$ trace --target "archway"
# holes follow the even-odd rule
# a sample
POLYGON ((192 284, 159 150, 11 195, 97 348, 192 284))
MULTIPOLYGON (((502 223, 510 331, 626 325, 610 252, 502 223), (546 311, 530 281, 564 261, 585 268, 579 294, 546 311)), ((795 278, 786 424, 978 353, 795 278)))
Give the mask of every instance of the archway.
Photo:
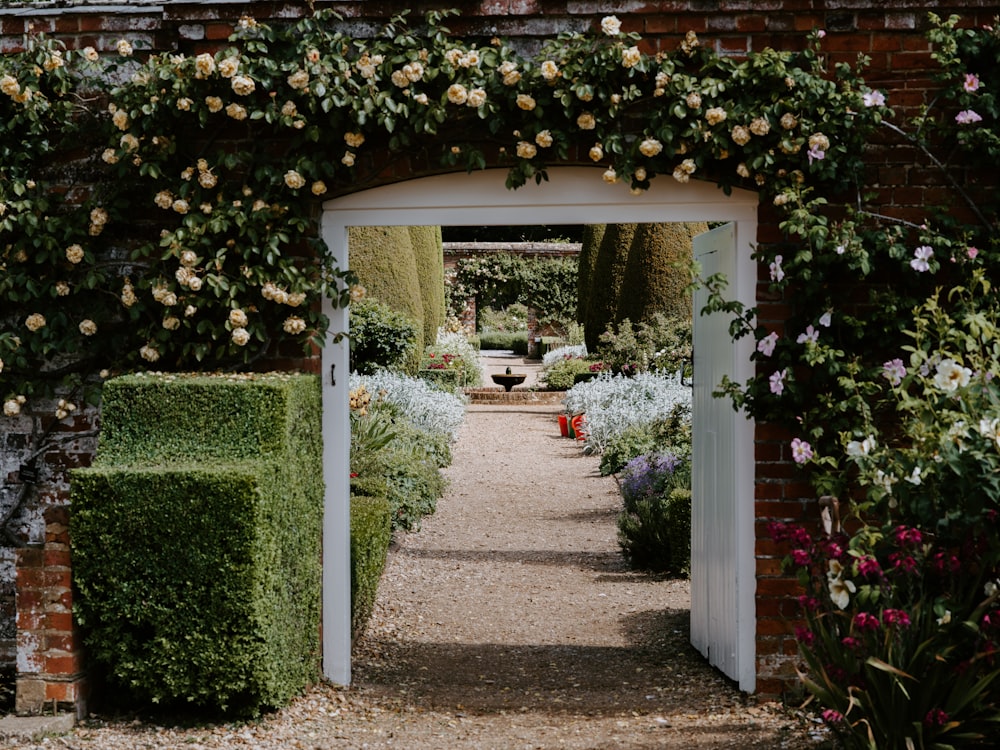
MULTIPOLYGON (((731 239, 719 246, 732 297, 751 307, 756 300, 756 264, 750 259, 756 235, 758 195, 739 189, 727 196, 712 183, 655 180, 650 189, 634 196, 624 185, 603 182, 600 168, 560 167, 548 171, 549 180, 512 191, 505 187, 506 170, 448 174, 405 181, 348 195, 325 204, 321 234, 342 267, 349 267, 348 230, 349 226, 640 223, 695 221, 731 222, 731 239)), ((755 690, 753 511, 753 423, 734 412, 727 401, 711 400, 711 390, 719 383, 697 373, 725 374, 740 382, 754 374, 751 358, 753 342, 747 339, 712 347, 698 347, 698 335, 710 329, 696 314, 695 399, 702 393, 701 403, 714 403, 712 430, 732 430, 732 449, 715 460, 731 474, 732 535, 727 538, 727 572, 705 576, 704 565, 712 562, 708 554, 696 563, 696 545, 692 552, 692 642, 746 691, 755 690), (735 613, 720 627, 718 606, 694 592, 696 585, 707 594, 712 579, 729 580, 735 613), (712 648, 708 631, 717 632, 725 629, 726 645, 712 648), (714 356, 712 367, 698 367, 700 351, 714 356), (703 623, 706 636, 703 642, 694 632, 703 623)), ((327 303, 331 334, 322 356, 324 466, 342 469, 326 472, 323 578, 323 674, 334 683, 349 684, 351 675, 350 601, 349 476, 342 468, 349 464, 348 342, 334 340, 335 332, 348 330, 348 313, 327 303)), ((704 526, 693 531, 695 544, 700 534, 711 539, 704 526)))

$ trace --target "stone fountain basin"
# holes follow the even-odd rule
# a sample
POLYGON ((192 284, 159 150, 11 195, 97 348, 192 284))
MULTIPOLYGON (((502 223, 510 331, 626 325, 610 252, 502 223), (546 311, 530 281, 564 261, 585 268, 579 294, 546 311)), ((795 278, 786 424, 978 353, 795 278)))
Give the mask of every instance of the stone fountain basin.
POLYGON ((506 392, 510 392, 513 387, 522 383, 526 380, 528 374, 520 373, 501 373, 491 375, 492 380, 497 384, 503 386, 506 392))

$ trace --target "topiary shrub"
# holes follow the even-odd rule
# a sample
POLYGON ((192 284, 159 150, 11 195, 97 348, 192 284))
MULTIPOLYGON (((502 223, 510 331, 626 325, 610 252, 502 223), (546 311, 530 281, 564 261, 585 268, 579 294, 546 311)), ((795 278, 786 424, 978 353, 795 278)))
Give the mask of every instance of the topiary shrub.
POLYGON ((371 374, 381 369, 404 371, 411 361, 418 339, 416 322, 386 305, 370 299, 365 299, 350 306, 350 364, 352 372, 371 374))
POLYGON ((521 343, 526 354, 528 339, 527 331, 484 331, 479 334, 480 346, 481 350, 485 350, 514 351, 521 343))
POLYGON ((384 495, 368 496, 356 493, 352 482, 350 515, 351 531, 350 535, 351 553, 351 615, 352 639, 355 640, 364 633, 373 612, 377 594, 378 585, 385 567, 388 551, 392 537, 390 504, 384 495))
POLYGON ((74 610, 90 660, 113 691, 137 701, 250 715, 282 705, 318 677, 323 495, 318 380, 312 376, 279 375, 188 376, 146 374, 119 378, 105 383, 101 436, 93 467, 72 472, 72 529, 75 595, 74 610))
POLYGON ((442 234, 440 226, 412 226, 408 228, 418 275, 423 313, 423 337, 425 344, 434 341, 438 330, 445 323, 445 302, 442 234))

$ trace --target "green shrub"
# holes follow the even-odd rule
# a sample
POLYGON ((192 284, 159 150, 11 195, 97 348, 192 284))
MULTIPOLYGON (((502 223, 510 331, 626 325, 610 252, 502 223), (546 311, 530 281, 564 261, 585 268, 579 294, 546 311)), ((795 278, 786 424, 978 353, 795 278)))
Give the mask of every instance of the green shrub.
POLYGON ((638 456, 656 451, 669 450, 677 455, 688 456, 691 450, 691 408, 686 404, 677 404, 667 419, 641 423, 627 427, 611 437, 601 455, 600 472, 603 476, 619 473, 630 461, 638 456))
POLYGON ((435 226, 412 226, 408 229, 413 250, 419 282, 423 314, 423 339, 425 343, 434 341, 438 330, 445 322, 444 273, 441 227, 435 226))
POLYGON ((437 460, 421 443, 397 439, 386 448, 363 458, 352 470, 363 476, 377 476, 386 483, 386 496, 390 504, 393 530, 418 531, 423 517, 434 513, 437 501, 445 490, 446 482, 437 465, 437 460))
POLYGON ((464 370, 458 369, 436 369, 422 368, 417 373, 418 377, 428 382, 438 385, 446 390, 453 391, 457 391, 464 387, 464 370))
POLYGON ((620 547, 633 567, 659 571, 668 571, 677 575, 688 574, 690 565, 690 533, 691 467, 688 458, 669 452, 654 452, 634 458, 624 469, 620 478, 623 507, 618 519, 618 538, 620 547))
POLYGON ((520 303, 516 303, 504 308, 496 309, 488 306, 477 310, 477 322, 480 333, 514 333, 527 331, 528 315, 528 307, 520 303))
POLYGON ((351 266, 367 291, 367 297, 381 303, 402 314, 415 325, 415 347, 408 351, 403 369, 413 375, 418 367, 420 354, 427 343, 424 338, 424 306, 416 257, 408 226, 370 227, 358 226, 349 228, 349 254, 351 266))
POLYGON ((678 576, 687 576, 690 572, 691 490, 686 488, 674 488, 666 496, 656 495, 636 502, 631 511, 622 511, 618 518, 618 536, 619 544, 631 566, 635 568, 671 573, 678 576))
POLYGON ((391 506, 384 495, 369 496, 355 494, 352 487, 350 515, 351 531, 351 615, 352 639, 356 639, 362 635, 369 621, 374 608, 379 582, 383 573, 392 536, 391 523, 391 506))
POLYGON ((612 325, 601 335, 596 354, 612 372, 630 375, 650 371, 675 372, 683 368, 689 374, 692 354, 692 324, 689 317, 671 317, 657 313, 649 320, 641 322, 636 326, 627 317, 616 326, 612 325))
POLYGON ((527 331, 484 331, 479 334, 480 346, 481 350, 487 350, 514 351, 519 344, 523 343, 524 352, 526 353, 528 340, 527 331))
POLYGON ((101 436, 93 467, 72 472, 72 527, 76 616, 90 660, 114 691, 131 700, 245 714, 281 706, 318 677, 323 495, 318 380, 311 376, 271 375, 198 376, 134 375, 105 383, 101 436))
POLYGON ((369 375, 382 368, 399 371, 405 370, 412 358, 412 354, 417 344, 417 324, 413 320, 383 304, 371 299, 365 299, 350 306, 350 370, 369 375))
POLYGON ((545 383, 547 388, 551 390, 569 390, 574 384, 575 376, 580 373, 591 373, 591 366, 595 363, 580 357, 568 357, 557 361, 543 370, 540 377, 545 383))

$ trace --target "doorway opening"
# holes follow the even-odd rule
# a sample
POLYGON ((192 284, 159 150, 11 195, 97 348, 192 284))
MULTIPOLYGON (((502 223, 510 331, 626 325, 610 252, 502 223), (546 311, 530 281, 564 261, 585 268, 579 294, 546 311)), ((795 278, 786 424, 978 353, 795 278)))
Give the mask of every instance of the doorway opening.
MULTIPOLYGON (((602 182, 600 169, 590 167, 559 167, 549 170, 549 181, 510 191, 505 187, 505 170, 440 175, 400 182, 338 198, 325 205, 321 234, 341 267, 349 267, 348 226, 461 226, 566 225, 705 221, 724 224, 695 246, 696 255, 707 273, 726 273, 730 297, 752 307, 756 298, 756 266, 751 255, 757 227, 757 194, 739 189, 726 196, 713 184, 693 181, 683 185, 663 178, 639 195, 632 195, 625 186, 602 182)), ((696 295, 694 325, 695 476, 693 480, 691 643, 746 692, 754 691, 756 676, 755 632, 754 487, 753 423, 711 394, 723 374, 740 382, 752 375, 752 340, 731 341, 724 315, 701 316, 696 295)), ((346 340, 334 341, 336 332, 348 330, 348 311, 327 306, 331 335, 322 355, 325 498, 323 580, 323 672, 333 683, 348 684, 351 676, 349 500, 349 352, 346 340)))

